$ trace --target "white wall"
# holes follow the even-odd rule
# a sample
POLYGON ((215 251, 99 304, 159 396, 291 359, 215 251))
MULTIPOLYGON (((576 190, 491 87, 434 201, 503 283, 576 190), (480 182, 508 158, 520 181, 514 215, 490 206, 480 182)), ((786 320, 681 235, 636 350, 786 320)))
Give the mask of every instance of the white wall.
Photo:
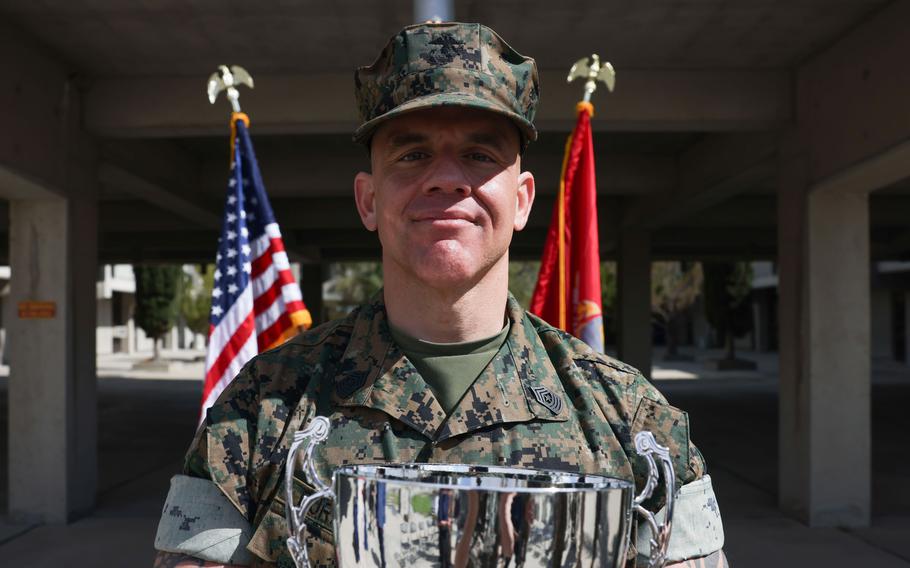
POLYGON ((96 311, 97 315, 96 340, 96 354, 109 354, 113 352, 112 315, 112 298, 98 298, 96 311))

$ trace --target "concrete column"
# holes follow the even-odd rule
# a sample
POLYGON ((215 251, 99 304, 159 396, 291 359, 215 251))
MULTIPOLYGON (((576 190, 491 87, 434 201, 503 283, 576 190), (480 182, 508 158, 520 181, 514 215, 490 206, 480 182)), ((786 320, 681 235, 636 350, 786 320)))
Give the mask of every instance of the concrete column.
POLYGON ((779 189, 779 311, 780 333, 779 502, 781 508, 814 526, 868 526, 870 519, 870 314, 868 193, 833 189, 810 190, 806 157, 799 156, 782 159, 779 189))
POLYGON ((910 364, 910 292, 904 292, 904 364, 910 364))
POLYGON ((13 519, 43 522, 66 522, 94 505, 97 479, 97 425, 95 351, 97 235, 97 209, 93 200, 51 199, 13 200, 10 204, 10 258, 12 273, 10 298, 9 337, 10 378, 9 385, 9 511, 13 519), (27 302, 48 302, 54 311, 32 319, 18 310, 29 308, 27 302))
POLYGON ((126 352, 131 355, 138 351, 138 340, 137 331, 133 314, 135 307, 134 293, 122 295, 124 304, 123 311, 127 320, 127 347, 126 352))
POLYGON ((624 230, 620 238, 617 270, 618 276, 618 307, 617 311, 618 335, 618 356, 624 362, 637 368, 648 378, 651 374, 652 352, 651 299, 651 279, 650 234, 642 229, 632 228, 624 230))

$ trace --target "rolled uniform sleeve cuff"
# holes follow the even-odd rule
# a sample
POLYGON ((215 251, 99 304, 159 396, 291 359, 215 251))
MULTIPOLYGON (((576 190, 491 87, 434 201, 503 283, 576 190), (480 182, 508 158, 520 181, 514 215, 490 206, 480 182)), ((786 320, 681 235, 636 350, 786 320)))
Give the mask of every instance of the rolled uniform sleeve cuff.
POLYGON ((246 547, 251 535, 251 525, 211 480, 176 474, 171 480, 171 484, 159 524, 155 540, 155 550, 184 554, 200 559, 220 563, 247 566, 252 563, 252 557, 246 547))
MULTIPOLYGON (((714 493, 710 476, 705 474, 702 478, 684 485, 680 488, 675 505, 671 534, 667 555, 667 562, 677 562, 688 559, 706 556, 723 548, 724 540, 723 526, 718 505, 714 493)), ((647 523, 640 523, 637 532, 637 547, 640 565, 643 557, 647 557, 650 551, 651 530, 647 523)), ((658 523, 662 523, 666 516, 665 509, 661 509, 656 516, 658 523)))

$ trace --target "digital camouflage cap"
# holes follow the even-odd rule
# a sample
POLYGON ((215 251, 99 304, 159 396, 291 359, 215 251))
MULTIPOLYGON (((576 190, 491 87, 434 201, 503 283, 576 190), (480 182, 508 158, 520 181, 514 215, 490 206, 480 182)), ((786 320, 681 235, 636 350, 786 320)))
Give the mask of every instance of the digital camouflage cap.
POLYGON ((393 37, 372 65, 359 68, 355 73, 356 96, 362 123, 352 136, 356 142, 367 144, 376 128, 388 119, 408 112, 436 106, 460 106, 484 109, 506 116, 514 122, 523 136, 522 147, 538 136, 533 121, 539 96, 538 75, 535 61, 516 52, 490 28, 478 23, 422 23, 409 26, 393 37))

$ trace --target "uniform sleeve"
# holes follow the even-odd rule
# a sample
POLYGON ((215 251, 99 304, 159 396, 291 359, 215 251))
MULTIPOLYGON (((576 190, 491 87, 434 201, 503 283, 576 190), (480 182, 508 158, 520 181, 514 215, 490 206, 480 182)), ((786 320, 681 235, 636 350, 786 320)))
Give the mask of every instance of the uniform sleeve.
MULTIPOLYGON (((707 556, 722 549, 724 544, 724 533, 720 512, 709 475, 705 475, 699 479, 681 487, 677 496, 674 510, 671 533, 667 554, 667 562, 679 562, 689 559, 707 556)), ((647 558, 651 548, 650 542, 651 531, 647 523, 639 523, 637 533, 636 549, 638 553, 636 564, 640 566, 648 566, 647 558)), ((666 516, 665 506, 656 515, 658 523, 663 523, 666 516)))
POLYGON ((208 411, 206 419, 197 432, 185 457, 182 473, 173 477, 155 538, 155 548, 161 551, 179 553, 208 561, 249 566, 253 558, 246 548, 252 533, 251 520, 255 512, 255 504, 250 487, 251 439, 256 417, 257 395, 252 379, 252 365, 247 365, 208 411))
POLYGON ((170 488, 157 529, 154 546, 156 550, 181 554, 218 563, 245 566, 250 565, 252 558, 246 547, 252 532, 250 524, 240 513, 211 480, 176 474, 171 480, 170 488))
POLYGON ((706 473, 706 465, 701 453, 691 441, 688 414, 682 410, 669 404, 663 395, 648 381, 637 372, 629 384, 623 389, 626 409, 631 413, 627 453, 632 463, 637 481, 643 481, 648 471, 647 461, 638 456, 634 448, 634 438, 639 432, 648 431, 652 433, 659 444, 668 448, 675 472, 677 488, 701 478, 706 473))

